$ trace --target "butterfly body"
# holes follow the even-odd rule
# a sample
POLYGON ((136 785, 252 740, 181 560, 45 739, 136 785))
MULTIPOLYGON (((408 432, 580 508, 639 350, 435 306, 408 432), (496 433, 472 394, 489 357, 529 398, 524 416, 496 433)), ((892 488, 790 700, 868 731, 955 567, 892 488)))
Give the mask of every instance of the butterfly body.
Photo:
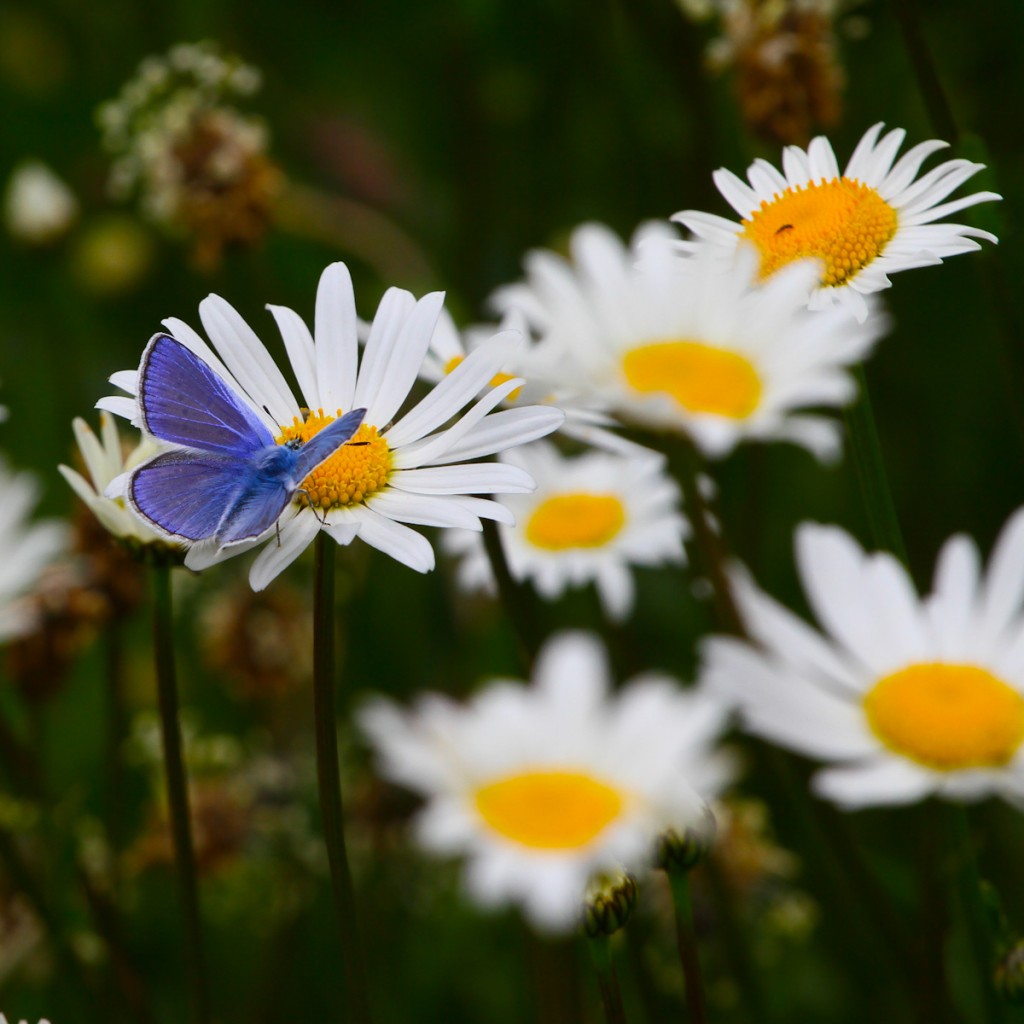
POLYGON ((308 475, 349 440, 361 423, 366 410, 356 409, 335 420, 308 441, 277 444, 264 422, 215 372, 190 350, 167 334, 153 337, 143 355, 138 376, 138 398, 143 425, 153 436, 177 446, 134 469, 128 480, 128 501, 141 516, 165 534, 194 543, 211 540, 219 547, 255 540, 273 527, 308 475))

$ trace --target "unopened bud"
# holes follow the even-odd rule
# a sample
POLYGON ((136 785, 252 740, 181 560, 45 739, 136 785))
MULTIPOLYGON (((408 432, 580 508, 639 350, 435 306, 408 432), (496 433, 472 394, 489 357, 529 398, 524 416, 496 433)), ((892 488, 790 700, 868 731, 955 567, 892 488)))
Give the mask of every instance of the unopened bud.
POLYGON ((657 839, 654 860, 655 866, 669 872, 688 872, 705 858, 713 845, 716 832, 716 823, 710 808, 705 807, 702 821, 698 824, 687 827, 682 832, 672 829, 663 832, 657 839))
POLYGON ((590 883, 584 905, 583 927, 588 937, 610 936, 625 926, 635 905, 637 893, 637 883, 633 877, 624 873, 613 876, 600 876, 590 883))

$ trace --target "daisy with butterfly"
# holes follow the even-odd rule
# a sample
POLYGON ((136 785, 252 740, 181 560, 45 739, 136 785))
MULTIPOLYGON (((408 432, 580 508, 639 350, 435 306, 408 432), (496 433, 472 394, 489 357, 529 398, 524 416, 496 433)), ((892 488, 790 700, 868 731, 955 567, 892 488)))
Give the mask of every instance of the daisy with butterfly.
POLYGON ((262 589, 309 545, 322 528, 341 545, 357 537, 422 573, 434 567, 430 542, 406 524, 481 529, 481 517, 508 521, 507 509, 478 495, 530 491, 534 482, 516 466, 471 461, 544 436, 561 425, 563 413, 547 406, 493 411, 521 381, 510 380, 476 398, 521 342, 515 332, 502 332, 483 345, 408 412, 396 418, 419 374, 444 298, 439 292, 417 300, 408 292, 392 287, 383 296, 360 359, 354 298, 348 268, 337 262, 323 271, 317 295, 313 333, 292 309, 271 306, 304 401, 300 404, 267 349, 233 307, 215 295, 200 303, 200 316, 213 347, 180 319, 165 320, 169 333, 153 337, 137 371, 118 372, 110 380, 133 397, 106 397, 97 406, 126 418, 173 447, 110 484, 152 528, 190 544, 185 565, 198 570, 276 536, 257 558, 249 575, 253 589, 262 589))

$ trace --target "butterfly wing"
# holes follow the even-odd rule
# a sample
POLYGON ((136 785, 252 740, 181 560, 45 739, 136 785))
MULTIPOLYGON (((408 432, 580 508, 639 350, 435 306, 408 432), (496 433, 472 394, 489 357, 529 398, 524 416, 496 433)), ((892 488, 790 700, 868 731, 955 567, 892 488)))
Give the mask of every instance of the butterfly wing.
POLYGON ((152 337, 143 355, 139 373, 138 395, 144 425, 151 434, 162 440, 220 455, 245 458, 274 442, 269 430, 236 393, 196 355, 172 337, 163 334, 152 337))
POLYGON ((160 531, 190 542, 196 542, 212 537, 225 514, 236 499, 240 486, 239 474, 245 472, 245 464, 233 458, 200 452, 176 450, 159 455, 140 466, 130 475, 128 486, 128 499, 133 509, 160 531))
POLYGON ((296 480, 300 482, 351 438, 361 424, 366 412, 365 408, 352 410, 324 428, 297 450, 296 473, 296 480))

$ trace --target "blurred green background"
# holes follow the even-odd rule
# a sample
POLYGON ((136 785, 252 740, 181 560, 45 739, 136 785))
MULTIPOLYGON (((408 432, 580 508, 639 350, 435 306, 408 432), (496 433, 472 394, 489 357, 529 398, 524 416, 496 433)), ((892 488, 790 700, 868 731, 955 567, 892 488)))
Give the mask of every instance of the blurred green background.
MULTIPOLYGON (((317 278, 325 263, 344 258, 353 271, 360 314, 368 319, 386 286, 443 290, 459 323, 483 320, 490 290, 519 276, 522 254, 532 246, 560 247, 578 222, 602 220, 627 237, 639 222, 691 207, 731 216, 709 177, 721 165, 740 173, 756 155, 778 162, 780 145, 757 140, 742 116, 733 72, 709 73, 703 53, 721 27, 688 19, 670 0, 615 2, 317 2, 3 3, 0 7, 0 181, 25 157, 43 159, 76 193, 80 214, 65 236, 39 247, 0 232, 0 400, 12 413, 0 430, 0 451, 44 480, 43 514, 70 516, 72 497, 54 467, 72 458, 71 420, 111 391, 108 374, 132 366, 165 315, 198 325, 197 303, 212 290, 229 299, 272 346, 279 344, 265 302, 288 305, 311 318, 317 278), (272 222, 258 245, 227 250, 217 266, 197 267, 187 244, 110 197, 94 111, 119 91, 144 56, 206 38, 262 70, 263 89, 240 106, 267 122, 270 155, 289 183, 341 202, 337 222, 321 233, 272 222), (417 259, 404 260, 387 243, 395 230, 417 259), (366 245, 396 268, 387 279, 366 245)), ((886 461, 915 576, 925 586, 939 545, 953 532, 968 531, 986 548, 1024 495, 1024 338, 1018 284, 1024 271, 1024 119, 1024 5, 1014 0, 975 4, 938 0, 921 6, 922 27, 962 137, 954 152, 991 165, 959 192, 993 187, 1005 201, 963 217, 998 233, 1000 246, 897 277, 887 299, 894 325, 866 368, 886 461)), ((58 1023, 128 1019, 185 1020, 174 887, 168 869, 148 846, 159 783, 146 714, 154 705, 143 611, 118 631, 131 735, 115 800, 109 772, 107 690, 112 644, 108 629, 86 639, 66 678, 38 681, 45 695, 3 691, 0 707, 45 764, 50 802, 23 836, 63 931, 97 980, 88 1001, 38 941, 26 954, 0 924, 0 1012, 58 1023), (118 1006, 107 954, 76 880, 76 861, 92 856, 102 877, 113 862, 131 973, 143 987, 135 1019, 118 1006)), ((216 1019, 253 1023, 339 1019, 340 973, 314 811, 310 693, 300 680, 269 695, 244 693, 210 652, 213 609, 244 594, 243 558, 201 578, 180 579, 183 697, 194 727, 193 772, 212 784, 212 816, 230 835, 202 883, 216 1019)), ((346 751, 354 850, 380 1021, 506 1022, 563 1020, 536 962, 550 956, 576 957, 586 1020, 601 1019, 584 953, 539 947, 512 915, 479 915, 459 897, 455 869, 419 859, 402 841, 408 799, 372 781, 365 752, 353 742, 346 751)), ((755 901, 738 907, 773 1020, 982 1020, 956 930, 945 952, 959 1003, 952 1008, 925 970, 914 987, 896 982, 849 905, 867 898, 843 888, 807 841, 784 792, 756 771, 744 787, 770 804, 776 841, 797 852, 801 868, 768 882, 812 917, 788 931, 755 901)), ((495 608, 456 594, 446 565, 424 579, 356 545, 343 554, 343 704, 372 689, 403 696, 428 688, 463 694, 488 675, 518 672, 512 633, 495 608)), ((838 522, 870 541, 850 461, 825 470, 801 450, 748 446, 714 467, 726 536, 768 590, 802 608, 791 559, 792 526, 807 518, 838 522)), ((935 136, 891 2, 849 4, 836 19, 837 53, 846 81, 841 119, 829 132, 842 166, 865 129, 878 120, 908 129, 908 145, 935 136)), ((849 821, 897 916, 919 947, 943 944, 942 915, 918 889, 917 864, 939 855, 932 809, 858 813, 849 821)), ((696 637, 710 628, 710 614, 678 573, 646 571, 633 620, 609 638, 622 672, 663 666, 691 679, 696 637)), ((653 892, 621 953, 623 981, 635 1020, 678 1020, 678 982, 664 909, 653 892)), ((1014 920, 1024 928, 1024 834, 1017 813, 989 804, 975 813, 983 870, 997 882, 1014 920)), ((547 609, 547 626, 601 626, 594 595, 584 591, 547 609)), ((279 615, 301 621, 308 610, 308 564, 274 585, 279 615)), ((737 994, 710 943, 712 1019, 738 1023, 737 994)))

